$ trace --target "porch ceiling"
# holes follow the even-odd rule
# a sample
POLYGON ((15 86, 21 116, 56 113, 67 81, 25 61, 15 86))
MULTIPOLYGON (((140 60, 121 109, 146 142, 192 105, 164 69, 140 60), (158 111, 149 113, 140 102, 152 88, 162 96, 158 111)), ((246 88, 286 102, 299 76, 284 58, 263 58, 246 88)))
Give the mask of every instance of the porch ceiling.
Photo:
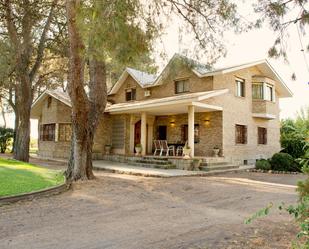
POLYGON ((112 105, 104 110, 112 114, 135 113, 146 112, 153 115, 170 115, 183 113, 187 113, 189 105, 195 106, 195 112, 202 112, 221 111, 223 107, 211 105, 203 103, 204 100, 224 94, 228 92, 228 89, 222 89, 224 90, 219 90, 186 94, 169 97, 141 101, 137 101, 129 103, 121 103, 112 105))

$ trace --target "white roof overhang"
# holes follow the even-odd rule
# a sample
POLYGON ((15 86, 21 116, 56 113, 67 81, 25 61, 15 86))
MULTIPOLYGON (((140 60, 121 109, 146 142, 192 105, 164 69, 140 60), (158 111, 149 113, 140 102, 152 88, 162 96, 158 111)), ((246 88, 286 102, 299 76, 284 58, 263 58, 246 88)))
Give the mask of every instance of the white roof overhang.
POLYGON ((187 113, 187 106, 195 106, 195 112, 221 111, 223 107, 203 103, 204 100, 221 95, 228 93, 228 89, 223 89, 219 90, 212 91, 184 94, 175 96, 156 99, 132 102, 128 103, 121 103, 112 105, 106 108, 105 112, 112 114, 129 113, 138 113, 144 111, 154 115, 158 115, 169 114, 169 115, 183 113, 187 113))

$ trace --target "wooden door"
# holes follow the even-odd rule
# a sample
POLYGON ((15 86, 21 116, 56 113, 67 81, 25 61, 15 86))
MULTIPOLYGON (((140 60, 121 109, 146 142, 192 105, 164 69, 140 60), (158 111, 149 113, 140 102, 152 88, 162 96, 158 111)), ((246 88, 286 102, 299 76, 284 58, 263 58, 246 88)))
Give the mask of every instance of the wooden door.
POLYGON ((141 121, 137 121, 139 122, 135 123, 135 127, 134 132, 135 130, 134 137, 134 147, 136 144, 140 144, 141 142, 141 121))

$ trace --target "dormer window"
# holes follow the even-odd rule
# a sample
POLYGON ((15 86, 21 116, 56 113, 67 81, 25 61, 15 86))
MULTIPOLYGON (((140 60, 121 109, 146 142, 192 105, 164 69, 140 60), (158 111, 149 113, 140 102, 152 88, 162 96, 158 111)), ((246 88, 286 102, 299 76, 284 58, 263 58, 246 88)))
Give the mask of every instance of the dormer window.
POLYGON ((177 94, 182 93, 189 92, 189 80, 187 79, 183 80, 176 80, 175 83, 175 93, 177 94))
POLYGON ((126 101, 129 101, 136 100, 136 89, 134 88, 130 88, 132 89, 126 89, 126 94, 125 92, 126 96, 126 101))

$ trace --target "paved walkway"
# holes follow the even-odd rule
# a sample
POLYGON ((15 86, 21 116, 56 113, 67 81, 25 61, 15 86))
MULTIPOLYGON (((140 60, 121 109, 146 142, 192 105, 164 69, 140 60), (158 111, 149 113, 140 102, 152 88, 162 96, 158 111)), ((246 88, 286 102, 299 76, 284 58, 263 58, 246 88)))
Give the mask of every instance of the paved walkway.
POLYGON ((202 171, 191 171, 175 169, 166 169, 148 168, 129 165, 125 163, 121 163, 113 162, 102 160, 94 160, 93 163, 94 169, 99 170, 103 170, 110 171, 115 173, 128 174, 145 176, 152 177, 167 177, 190 176, 201 176, 212 175, 220 173, 229 172, 233 172, 252 168, 252 166, 243 166, 238 169, 224 170, 220 170, 208 172, 202 171))

